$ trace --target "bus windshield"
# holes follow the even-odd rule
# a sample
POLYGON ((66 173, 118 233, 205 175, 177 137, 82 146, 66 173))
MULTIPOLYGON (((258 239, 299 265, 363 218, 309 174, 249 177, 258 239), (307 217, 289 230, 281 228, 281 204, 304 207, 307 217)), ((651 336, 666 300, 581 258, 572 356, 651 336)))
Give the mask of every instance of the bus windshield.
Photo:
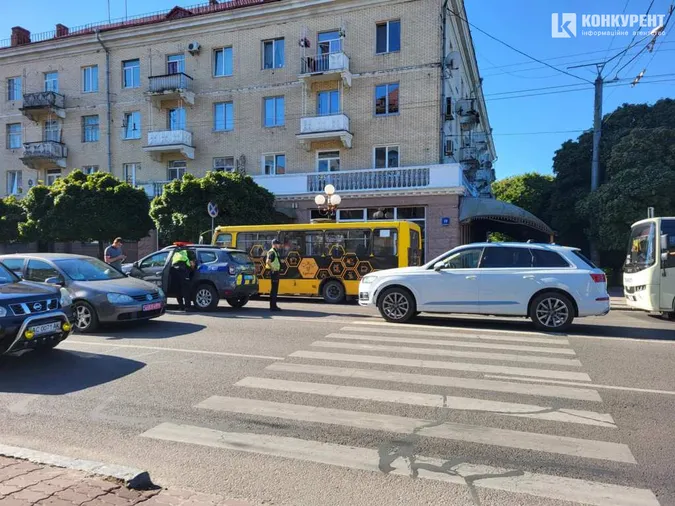
POLYGON ((655 264, 656 258, 656 224, 653 222, 636 225, 632 228, 624 270, 627 273, 639 272, 655 264))

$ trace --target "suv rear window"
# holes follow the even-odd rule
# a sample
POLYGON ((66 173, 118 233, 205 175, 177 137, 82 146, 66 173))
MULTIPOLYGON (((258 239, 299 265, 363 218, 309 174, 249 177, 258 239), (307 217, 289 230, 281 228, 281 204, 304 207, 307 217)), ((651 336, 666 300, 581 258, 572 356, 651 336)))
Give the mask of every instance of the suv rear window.
POLYGON ((576 250, 573 250, 572 253, 577 257, 587 264, 587 265, 591 267, 591 268, 598 269, 598 267, 580 251, 576 250))
POLYGON ((229 252, 227 253, 234 262, 240 265, 248 265, 253 263, 247 254, 242 252, 229 252))
POLYGON ((557 252, 546 250, 533 249, 531 250, 533 257, 533 267, 561 268, 565 268, 570 266, 568 262, 559 254, 557 252))

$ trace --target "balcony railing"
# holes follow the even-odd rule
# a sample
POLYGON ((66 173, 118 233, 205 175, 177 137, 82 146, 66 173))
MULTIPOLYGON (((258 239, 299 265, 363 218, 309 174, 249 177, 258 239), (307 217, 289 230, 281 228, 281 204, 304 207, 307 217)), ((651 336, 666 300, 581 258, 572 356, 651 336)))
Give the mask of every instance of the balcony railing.
POLYGON ((349 69, 350 60, 345 53, 340 51, 340 52, 329 53, 302 57, 301 60, 301 74, 307 74, 331 72, 341 72, 349 69))
POLYGON ((65 108, 65 99, 64 95, 51 91, 44 91, 42 92, 23 94, 23 109, 39 109, 50 108, 61 109, 65 108))
POLYGON ((192 91, 192 77, 184 73, 173 73, 175 74, 170 74, 158 76, 149 76, 149 93, 161 93, 184 90, 185 91, 192 91))
POLYGON ((326 115, 301 118, 300 134, 328 133, 332 132, 349 131, 349 118, 344 114, 334 114, 332 115, 326 115))
POLYGON ((24 149, 23 158, 33 158, 54 159, 67 158, 67 147, 61 143, 53 141, 42 141, 40 142, 36 142, 24 143, 24 149))
POLYGON ((154 198, 154 197, 162 195, 164 188, 170 181, 148 181, 146 182, 138 182, 136 186, 143 189, 145 191, 149 198, 154 198))
POLYGON ((152 131, 148 133, 148 146, 153 147, 172 146, 181 145, 192 146, 192 133, 185 130, 164 130, 160 131, 152 131))

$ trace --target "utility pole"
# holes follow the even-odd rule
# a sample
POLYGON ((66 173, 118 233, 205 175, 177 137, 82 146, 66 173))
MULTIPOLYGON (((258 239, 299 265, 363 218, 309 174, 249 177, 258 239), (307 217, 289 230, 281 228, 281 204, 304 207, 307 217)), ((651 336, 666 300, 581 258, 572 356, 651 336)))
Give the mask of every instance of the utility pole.
MULTIPOLYGON (((602 102, 604 81, 601 73, 605 65, 598 65, 598 74, 594 84, 595 91, 594 96, 593 148, 591 174, 591 192, 596 191, 600 184, 600 169, 599 165, 600 159, 600 146, 602 131, 602 102)), ((599 254, 595 238, 591 236, 590 245, 591 260, 595 265, 599 265, 599 254)))

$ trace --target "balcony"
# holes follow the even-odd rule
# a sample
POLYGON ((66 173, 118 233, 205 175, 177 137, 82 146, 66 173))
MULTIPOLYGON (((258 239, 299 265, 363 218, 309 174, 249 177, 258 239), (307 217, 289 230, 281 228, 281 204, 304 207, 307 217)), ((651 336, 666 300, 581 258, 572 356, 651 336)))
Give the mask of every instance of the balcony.
POLYGON ((157 108, 161 108, 162 101, 177 100, 181 100, 191 105, 194 105, 195 99, 195 94, 192 89, 193 78, 185 73, 174 73, 166 75, 154 76, 149 77, 149 88, 145 95, 150 97, 153 103, 157 108))
POLYGON ((148 144, 142 148, 143 150, 150 153, 152 158, 157 161, 161 161, 162 154, 177 153, 188 159, 195 159, 195 149, 192 142, 192 133, 185 130, 164 130, 162 131, 152 131, 148 133, 148 144))
POLYGON ((331 115, 327 115, 301 118, 300 133, 296 136, 301 145, 308 151, 311 149, 311 143, 314 141, 327 141, 334 140, 339 141, 347 148, 351 148, 353 136, 349 129, 350 123, 349 118, 344 114, 335 114, 331 115))
POLYGON ((343 51, 338 52, 302 57, 300 78, 307 83, 336 80, 342 80, 345 86, 351 87, 352 79, 352 74, 350 70, 350 59, 343 51))
POLYGON ((253 177, 254 181, 276 195, 277 200, 289 199, 299 196, 312 196, 323 191, 327 184, 332 184, 340 195, 369 196, 432 194, 464 194, 468 192, 460 164, 449 164, 383 169, 371 169, 323 173, 314 172, 271 176, 265 175, 253 177))
POLYGON ((37 122, 46 115, 52 114, 60 118, 65 119, 66 115, 65 106, 65 99, 64 95, 51 91, 46 91, 42 92, 23 94, 23 104, 20 110, 28 118, 32 121, 37 122))
POLYGON ((150 199, 162 195, 164 188, 170 181, 149 181, 145 182, 138 182, 135 186, 144 190, 150 199))
POLYGON ((53 141, 36 142, 24 143, 24 149, 23 156, 20 158, 24 165, 35 170, 66 168, 66 161, 68 153, 67 146, 61 143, 53 141))

